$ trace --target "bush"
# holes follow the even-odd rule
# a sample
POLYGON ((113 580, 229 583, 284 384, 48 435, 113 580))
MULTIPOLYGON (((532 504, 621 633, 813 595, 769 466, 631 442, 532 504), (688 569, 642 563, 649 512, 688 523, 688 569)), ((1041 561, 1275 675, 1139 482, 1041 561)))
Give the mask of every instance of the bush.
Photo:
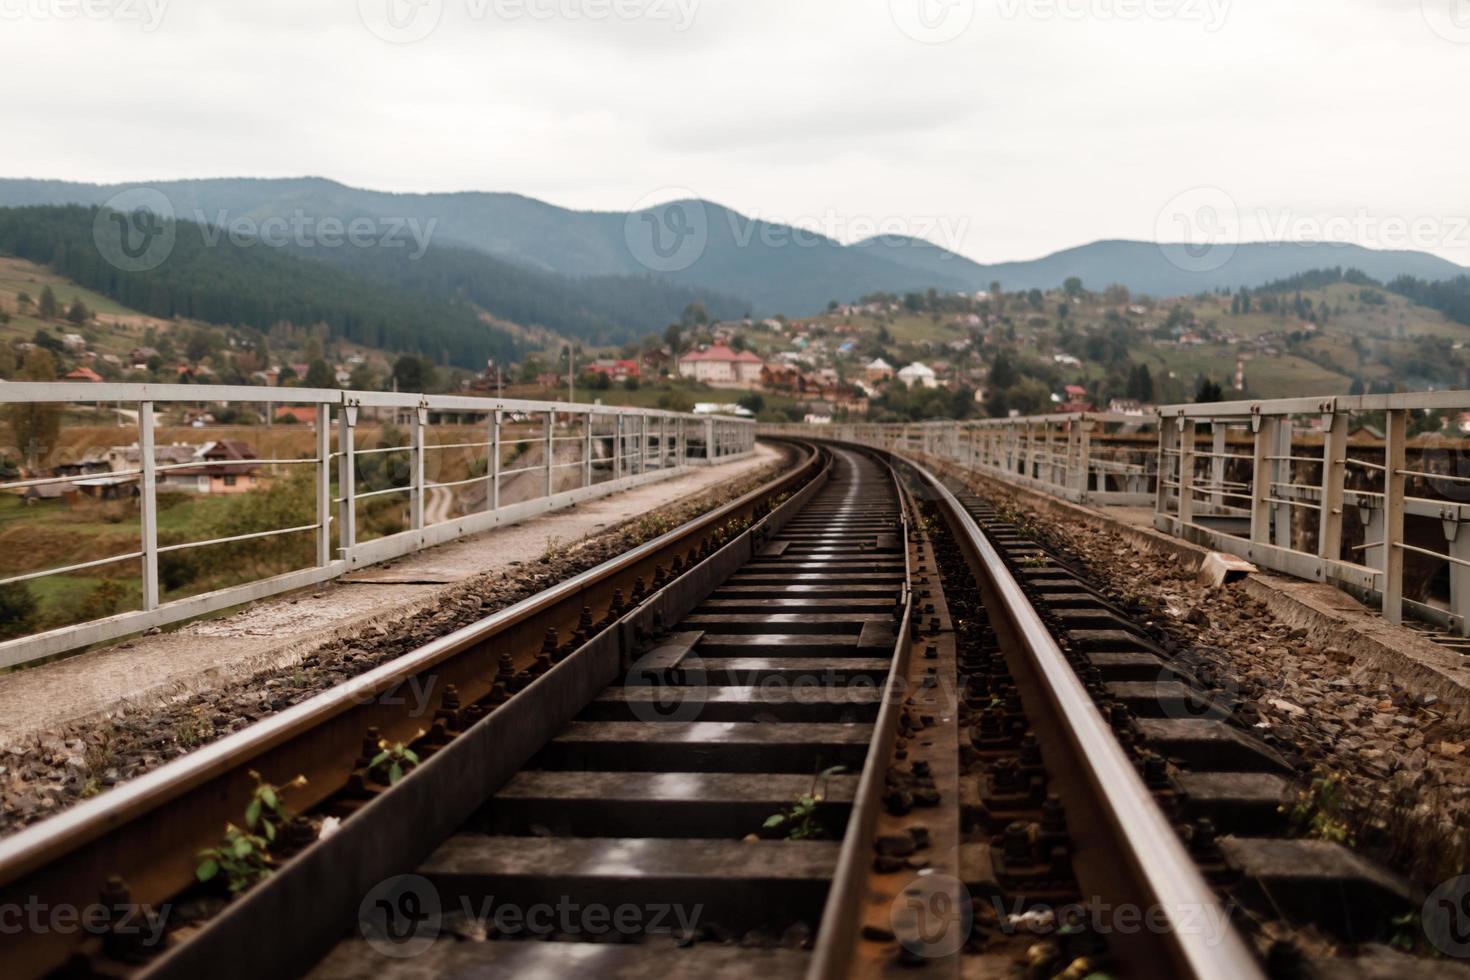
POLYGON ((0 639, 7 639, 25 635, 33 631, 38 607, 38 603, 25 582, 19 582, 0 586, 0 639))

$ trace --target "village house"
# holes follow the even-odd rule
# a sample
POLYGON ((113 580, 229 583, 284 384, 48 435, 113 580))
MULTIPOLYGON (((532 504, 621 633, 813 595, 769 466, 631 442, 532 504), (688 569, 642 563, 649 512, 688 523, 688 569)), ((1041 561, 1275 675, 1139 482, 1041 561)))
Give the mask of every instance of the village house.
POLYGON ((621 382, 629 378, 639 378, 641 373, 638 361, 634 359, 599 359, 586 366, 585 371, 590 373, 607 375, 613 382, 621 382))
POLYGON ((65 380, 89 383, 99 383, 103 380, 101 376, 89 368, 83 367, 79 367, 69 372, 64 376, 65 380))
POLYGON ((916 383, 926 388, 937 388, 938 380, 934 371, 922 363, 915 361, 897 372, 897 379, 908 388, 912 389, 916 383))
MULTIPOLYGON (((157 489, 203 494, 228 494, 244 492, 264 485, 267 480, 259 475, 256 453, 247 443, 230 440, 220 440, 197 447, 182 443, 154 446, 154 464, 160 470, 156 475, 157 489)), ((74 484, 83 494, 104 499, 137 496, 142 458, 139 446, 111 446, 100 459, 106 464, 105 470, 75 479, 74 484)))
POLYGON ((895 370, 885 359, 878 357, 864 367, 866 380, 871 384, 880 384, 889 380, 894 376, 895 370))
POLYGON ((737 351, 720 343, 706 349, 687 353, 680 358, 678 368, 680 376, 712 385, 752 386, 760 383, 764 363, 760 357, 749 351, 737 351))

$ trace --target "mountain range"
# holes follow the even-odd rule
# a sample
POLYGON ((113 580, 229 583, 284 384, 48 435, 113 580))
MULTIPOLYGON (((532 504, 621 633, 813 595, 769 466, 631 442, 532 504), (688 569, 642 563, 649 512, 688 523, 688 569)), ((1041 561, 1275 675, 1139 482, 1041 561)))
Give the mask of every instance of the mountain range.
POLYGON ((324 178, 224 178, 115 185, 0 178, 0 207, 67 204, 102 205, 121 190, 145 185, 165 195, 179 219, 219 226, 242 220, 257 228, 265 220, 365 219, 373 228, 408 225, 430 232, 422 257, 400 250, 288 246, 307 258, 318 258, 373 281, 389 281, 410 292, 465 299, 500 317, 603 343, 657 330, 697 300, 718 316, 789 314, 797 317, 874 292, 979 291, 998 281, 1006 291, 1056 287, 1071 276, 1092 289, 1116 283, 1156 296, 1185 295, 1223 288, 1253 287, 1322 267, 1356 268, 1383 282, 1401 275, 1436 281, 1466 275, 1470 270, 1424 252, 1375 250, 1337 243, 1247 243, 1211 255, 1205 271, 1170 247, 1142 241, 1103 240, 1027 261, 981 264, 924 240, 884 235, 848 245, 815 233, 753 218, 709 201, 678 201, 635 212, 575 211, 516 194, 483 192, 404 194, 357 189, 324 178))

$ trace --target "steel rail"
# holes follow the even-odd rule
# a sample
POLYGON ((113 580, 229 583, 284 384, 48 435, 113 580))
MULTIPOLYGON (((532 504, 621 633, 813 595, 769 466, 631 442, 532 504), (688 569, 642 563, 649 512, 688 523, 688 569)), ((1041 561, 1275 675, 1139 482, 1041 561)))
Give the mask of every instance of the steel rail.
POLYGON ((1137 976, 1159 975, 1200 980, 1250 980, 1265 977, 1254 955, 1233 928, 1216 937, 1199 928, 1201 914, 1209 911, 1222 923, 1227 914, 1098 711, 1053 636, 991 542, 951 491, 926 468, 896 453, 892 454, 928 485, 960 544, 971 554, 991 621, 1008 648, 1018 651, 1016 678, 1029 716, 1038 728, 1047 768, 1070 817, 1068 823, 1076 845, 1075 866, 1085 893, 1134 906, 1141 923, 1158 913, 1169 922, 1163 929, 1116 930, 1108 937, 1111 949, 1137 976))
MULTIPOLYGON (((410 741, 433 720, 427 701, 452 684, 467 704, 488 694, 502 653, 511 653, 519 670, 534 661, 550 631, 573 635, 584 608, 608 609, 616 592, 631 594, 638 580, 648 584, 659 570, 735 518, 754 515, 773 495, 793 493, 825 472, 823 456, 807 443, 801 464, 743 496, 600 565, 114 789, 0 841, 0 908, 12 903, 23 908, 38 895, 53 907, 65 904, 80 909, 93 906, 110 875, 124 878, 136 905, 156 905, 169 900, 192 882, 198 851, 217 842, 225 824, 242 814, 254 788, 253 769, 275 782, 306 775, 308 784, 291 795, 294 809, 305 810, 339 793, 361 750, 363 733, 374 727, 392 741, 410 741), (422 698, 423 717, 406 711, 406 694, 422 698)), ((87 933, 50 930, 17 934, 6 939, 7 976, 34 976, 53 971, 82 949, 87 933)))

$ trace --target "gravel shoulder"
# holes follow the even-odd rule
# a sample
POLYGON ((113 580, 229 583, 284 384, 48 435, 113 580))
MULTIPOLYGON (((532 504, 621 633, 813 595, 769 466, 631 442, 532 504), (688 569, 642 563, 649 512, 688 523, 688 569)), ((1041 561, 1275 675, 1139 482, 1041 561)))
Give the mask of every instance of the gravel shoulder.
POLYGON ((254 604, 238 612, 30 670, 0 676, 0 834, 14 831, 213 741, 571 577, 768 481, 783 467, 782 452, 762 445, 754 458, 691 473, 364 570, 316 590, 254 604))
MULTIPOLYGON (((1307 804, 1348 837, 1354 847, 1409 874, 1427 888, 1467 870, 1470 859, 1470 725, 1420 685, 1407 685, 1391 672, 1354 654, 1337 630, 1313 630, 1278 616, 1271 575, 1210 588, 1196 579, 1196 561, 1175 550, 1153 549, 1140 543, 1137 531, 1113 520, 1107 512, 1066 506, 1084 519, 1064 520, 1049 502, 1039 504, 1028 492, 988 479, 970 477, 973 486, 1030 526, 1027 532, 1075 558, 1092 582, 1159 632, 1166 650, 1236 706, 1236 717, 1297 765, 1303 791, 1317 780, 1331 781, 1338 798, 1325 805, 1315 796, 1307 804)), ((1387 627, 1358 606, 1362 620, 1376 630, 1399 629, 1405 641, 1425 642, 1406 629, 1387 627)), ((1344 604, 1358 605, 1338 592, 1344 604)))

